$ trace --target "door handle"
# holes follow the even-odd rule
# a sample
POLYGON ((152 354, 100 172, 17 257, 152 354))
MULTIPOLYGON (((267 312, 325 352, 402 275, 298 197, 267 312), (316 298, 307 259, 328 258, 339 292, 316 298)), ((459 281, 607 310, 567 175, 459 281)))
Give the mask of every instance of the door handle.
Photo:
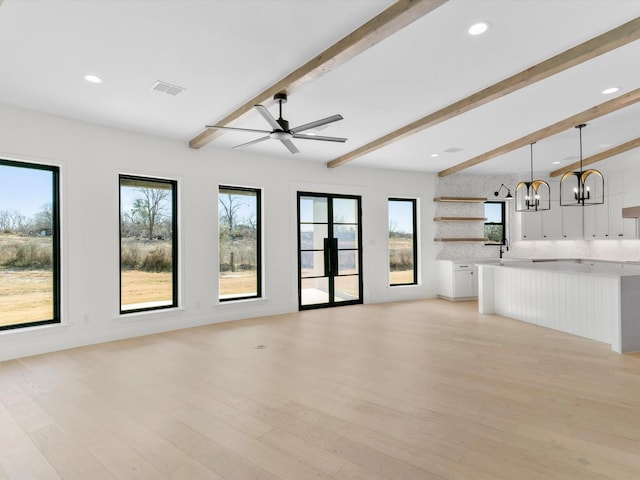
POLYGON ((338 241, 336 238, 332 238, 330 244, 331 242, 331 264, 330 273, 334 276, 338 275, 338 241))
POLYGON ((324 258, 323 256, 324 264, 324 272, 323 276, 326 277, 330 276, 331 272, 331 255, 330 238, 324 238, 323 241, 324 258))

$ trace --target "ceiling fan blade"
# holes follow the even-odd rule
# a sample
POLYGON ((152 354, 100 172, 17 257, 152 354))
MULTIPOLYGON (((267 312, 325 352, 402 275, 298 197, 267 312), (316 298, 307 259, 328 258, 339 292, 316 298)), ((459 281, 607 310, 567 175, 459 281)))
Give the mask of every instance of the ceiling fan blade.
POLYGON ((221 129, 239 131, 258 133, 270 133, 270 131, 266 130, 251 129, 241 128, 231 127, 221 126, 209 125, 205 125, 206 128, 210 128, 221 129))
POLYGON ((275 118, 271 114, 265 106, 261 105, 254 105, 254 107, 262 116, 269 124, 274 130, 281 130, 282 128, 275 118))
POLYGON ((340 114, 337 114, 332 116, 319 120, 298 126, 289 130, 293 133, 298 133, 310 129, 322 126, 337 121, 344 119, 340 114))
POLYGON ((292 154, 299 153, 299 151, 293 143, 289 140, 280 140, 287 148, 292 154))
POLYGON ((347 138, 339 137, 334 137, 324 136, 305 134, 292 134, 293 138, 300 139, 317 140, 324 141, 339 142, 343 143, 347 141, 347 138))
POLYGON ((267 135, 268 136, 263 137, 253 140, 252 141, 237 145, 231 148, 239 148, 248 146, 259 143, 266 140, 270 139, 271 138, 267 135))

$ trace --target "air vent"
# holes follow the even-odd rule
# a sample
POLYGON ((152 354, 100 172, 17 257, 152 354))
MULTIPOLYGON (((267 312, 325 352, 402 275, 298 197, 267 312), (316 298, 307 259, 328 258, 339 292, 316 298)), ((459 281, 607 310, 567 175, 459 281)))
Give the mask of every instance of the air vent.
POLYGON ((444 151, 448 153, 455 153, 460 151, 464 149, 462 148, 455 147, 451 147, 445 150, 444 151))
POLYGON ((162 93, 165 93, 174 96, 176 96, 181 93, 185 90, 185 88, 174 85, 161 81, 156 81, 151 87, 152 90, 162 93))

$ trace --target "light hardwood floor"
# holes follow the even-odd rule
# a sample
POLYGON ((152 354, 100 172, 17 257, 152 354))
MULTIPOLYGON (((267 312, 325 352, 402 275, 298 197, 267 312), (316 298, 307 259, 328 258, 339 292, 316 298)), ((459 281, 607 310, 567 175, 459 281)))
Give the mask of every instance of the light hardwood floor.
POLYGON ((0 363, 0 479, 239 479, 346 479, 379 480, 397 479, 524 480, 530 479, 633 480, 640 479, 640 358, 615 354, 603 344, 497 316, 479 316, 476 302, 449 303, 442 299, 319 310, 184 330, 0 363))

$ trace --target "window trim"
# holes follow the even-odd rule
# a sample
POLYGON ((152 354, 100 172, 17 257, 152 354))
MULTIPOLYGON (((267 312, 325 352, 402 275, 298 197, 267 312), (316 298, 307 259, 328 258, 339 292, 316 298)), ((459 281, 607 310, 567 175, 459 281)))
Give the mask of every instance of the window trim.
POLYGON ((418 245, 418 198, 411 198, 389 197, 387 200, 387 215, 389 211, 389 202, 393 201, 408 202, 412 204, 413 249, 413 281, 409 283, 391 283, 389 278, 391 273, 389 260, 390 262, 389 233, 389 217, 387 220, 387 264, 389 275, 388 280, 389 287, 418 285, 418 272, 419 268, 418 245))
POLYGON ((119 315, 125 315, 153 311, 171 309, 179 307, 179 271, 178 260, 179 256, 178 233, 178 184, 177 180, 120 173, 118 177, 118 257, 118 263, 119 267, 118 274, 118 309, 119 315), (122 299, 122 179, 136 180, 166 184, 171 186, 172 192, 172 199, 171 203, 172 213, 172 233, 171 237, 172 245, 172 304, 123 310, 122 299))
POLYGON ((13 330, 62 323, 61 318, 61 246, 60 237, 61 233, 60 222, 60 166, 5 159, 0 158, 0 165, 37 170, 42 170, 51 172, 52 176, 52 190, 51 194, 52 214, 52 253, 53 257, 52 262, 52 276, 53 284, 52 288, 53 306, 53 314, 51 319, 0 326, 0 331, 13 330))
POLYGON ((490 243, 485 241, 484 245, 488 246, 495 245, 507 245, 507 220, 506 211, 507 203, 504 201, 492 200, 494 201, 485 201, 482 205, 491 204, 501 204, 501 223, 495 222, 491 222, 485 221, 483 224, 483 237, 487 225, 503 225, 502 238, 501 242, 494 242, 490 243))
POLYGON ((217 191, 217 203, 216 203, 218 215, 218 288, 218 302, 228 304, 229 302, 244 301, 263 298, 263 281, 262 274, 263 270, 262 259, 262 219, 263 215, 262 208, 262 189, 260 188, 230 185, 224 184, 219 184, 217 191), (256 198, 256 295, 249 295, 235 296, 227 298, 221 298, 220 293, 220 208, 219 206, 221 190, 228 190, 242 192, 254 193, 256 198))

